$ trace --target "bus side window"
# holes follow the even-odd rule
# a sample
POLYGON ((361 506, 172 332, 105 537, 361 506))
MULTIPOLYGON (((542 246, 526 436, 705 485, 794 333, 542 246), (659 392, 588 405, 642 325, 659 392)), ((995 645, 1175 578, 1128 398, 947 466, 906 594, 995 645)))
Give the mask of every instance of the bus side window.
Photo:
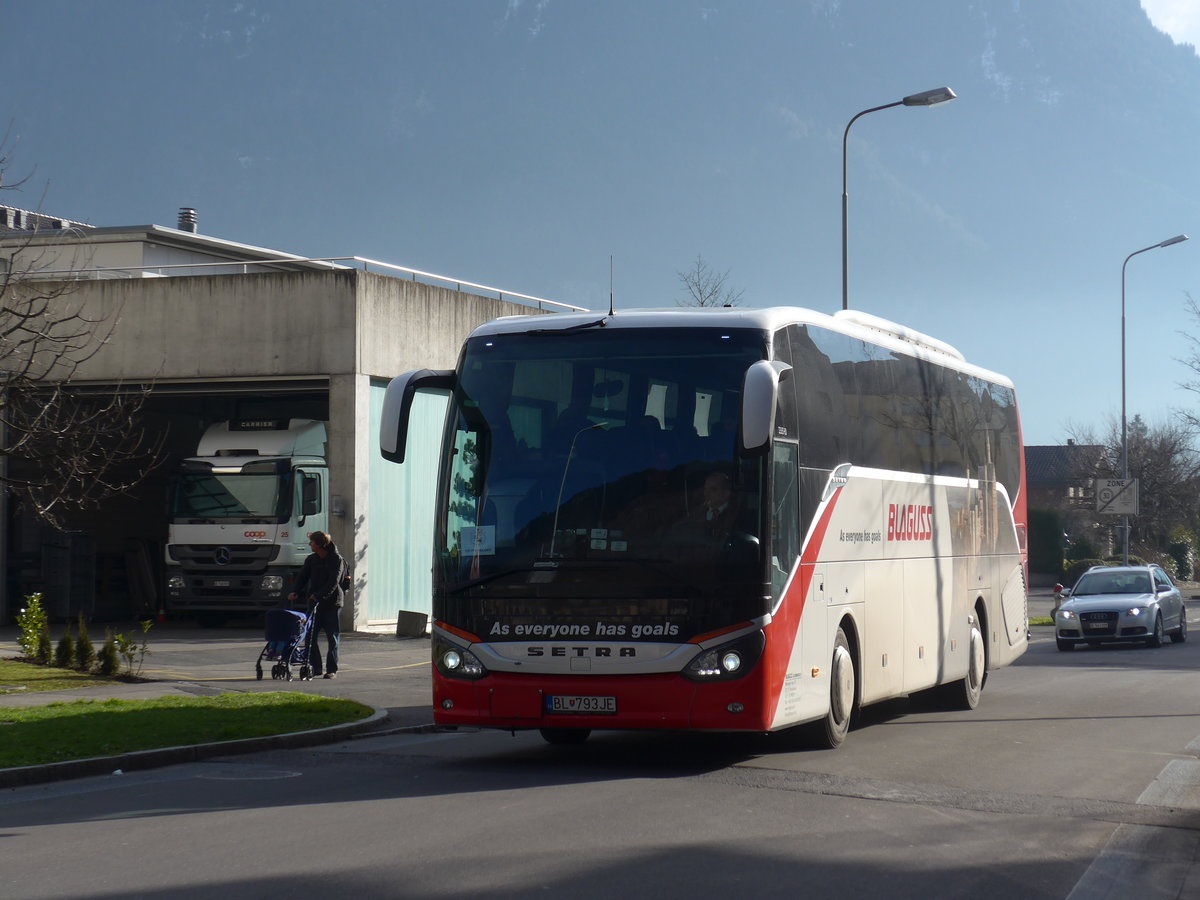
POLYGON ((776 441, 772 449, 772 511, 771 579, 773 601, 778 602, 799 552, 799 526, 797 452, 797 444, 776 441))

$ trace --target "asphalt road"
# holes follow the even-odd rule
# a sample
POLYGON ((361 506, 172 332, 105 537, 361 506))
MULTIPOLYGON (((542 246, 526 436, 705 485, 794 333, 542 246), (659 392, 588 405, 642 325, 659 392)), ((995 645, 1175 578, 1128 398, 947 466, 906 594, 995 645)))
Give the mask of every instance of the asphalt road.
MULTIPOLYGON (((583 748, 550 747, 534 733, 413 731, 429 718, 427 640, 348 637, 341 678, 292 684, 295 689, 353 697, 388 711, 380 733, 306 749, 285 749, 0 791, 0 847, 34 877, 5 882, 3 897, 268 897, 327 891, 371 897, 521 896, 549 892, 581 897, 747 896, 1057 898, 1200 897, 1200 673, 1200 639, 1155 650, 1135 646, 1057 652, 1049 628, 1034 628, 1034 644, 1017 665, 991 675, 979 710, 950 713, 907 700, 871 708, 841 750, 814 752, 787 735, 748 737, 618 733, 595 735, 583 748)), ((170 624, 153 630, 148 670, 180 679, 167 690, 274 689, 281 684, 253 678, 256 634, 232 629, 186 631, 170 624)))

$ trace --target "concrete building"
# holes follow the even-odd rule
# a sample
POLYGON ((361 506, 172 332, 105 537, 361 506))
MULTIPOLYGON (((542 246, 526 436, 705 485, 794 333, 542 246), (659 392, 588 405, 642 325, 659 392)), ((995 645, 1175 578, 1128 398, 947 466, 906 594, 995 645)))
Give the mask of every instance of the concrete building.
POLYGON ((43 584, 73 596, 59 612, 74 615, 89 574, 95 577, 92 610, 98 618, 119 619, 154 611, 161 600, 167 477, 180 459, 193 453, 200 434, 210 423, 243 416, 316 418, 327 422, 333 538, 353 564, 356 583, 343 617, 343 629, 394 629, 399 610, 429 614, 433 477, 441 413, 435 405, 424 408, 421 444, 402 467, 383 462, 376 449, 383 391, 389 378, 410 368, 453 368, 462 340, 473 327, 496 316, 554 311, 566 305, 357 258, 314 260, 197 234, 194 211, 183 210, 179 229, 156 226, 94 228, 9 208, 0 222, 0 266, 22 277, 71 282, 69 297, 97 320, 118 322, 105 348, 82 364, 73 382, 101 391, 136 382, 152 385, 143 413, 147 427, 166 437, 164 462, 131 496, 114 498, 97 511, 70 516, 67 541, 17 513, 11 517, 8 590, 18 595, 43 584), (70 590, 61 583, 64 559, 76 570, 70 590))

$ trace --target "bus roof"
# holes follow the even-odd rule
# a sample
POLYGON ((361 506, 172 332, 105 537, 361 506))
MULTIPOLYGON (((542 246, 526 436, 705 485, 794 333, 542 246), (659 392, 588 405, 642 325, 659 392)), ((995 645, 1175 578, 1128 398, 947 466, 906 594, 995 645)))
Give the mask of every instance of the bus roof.
POLYGON ((1010 388, 1014 385, 1007 377, 967 362, 962 354, 949 344, 901 325, 855 310, 839 312, 833 316, 803 307, 778 306, 761 308, 678 308, 621 310, 611 316, 601 312, 563 313, 501 317, 480 325, 471 333, 471 337, 532 332, 567 331, 591 326, 620 329, 629 328, 646 329, 674 327, 697 328, 749 328, 772 332, 789 324, 811 325, 857 338, 889 350, 924 359, 932 363, 961 371, 1010 388))

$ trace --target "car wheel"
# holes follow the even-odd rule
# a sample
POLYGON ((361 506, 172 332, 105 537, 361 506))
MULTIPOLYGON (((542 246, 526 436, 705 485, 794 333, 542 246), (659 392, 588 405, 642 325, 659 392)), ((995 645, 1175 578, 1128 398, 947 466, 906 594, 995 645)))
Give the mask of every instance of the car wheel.
POLYGON ((554 728, 541 728, 540 732, 545 741, 553 745, 579 745, 584 743, 590 735, 590 729, 554 728))
POLYGON ((1158 648, 1162 646, 1164 633, 1161 612, 1156 617, 1152 634, 1146 641, 1147 646, 1153 648, 1158 648))
POLYGON ((830 670, 830 688, 829 709, 824 719, 814 724, 814 735, 816 744, 823 749, 835 749, 842 744, 849 730, 856 706, 856 672, 848 641, 843 630, 839 628, 836 635, 830 670))
POLYGON ((1184 643, 1187 638, 1187 617, 1186 608, 1182 608, 1180 614, 1180 623, 1178 629, 1171 633, 1170 637, 1173 643, 1184 643))
POLYGON ((986 661, 986 646, 978 625, 973 623, 970 631, 968 649, 968 673, 963 679, 944 686, 943 691, 946 706, 953 709, 976 709, 980 700, 987 666, 986 661))
POLYGON ((1066 640, 1056 637, 1056 643, 1058 650, 1066 652, 1071 651, 1074 647, 1074 641, 1066 640))

